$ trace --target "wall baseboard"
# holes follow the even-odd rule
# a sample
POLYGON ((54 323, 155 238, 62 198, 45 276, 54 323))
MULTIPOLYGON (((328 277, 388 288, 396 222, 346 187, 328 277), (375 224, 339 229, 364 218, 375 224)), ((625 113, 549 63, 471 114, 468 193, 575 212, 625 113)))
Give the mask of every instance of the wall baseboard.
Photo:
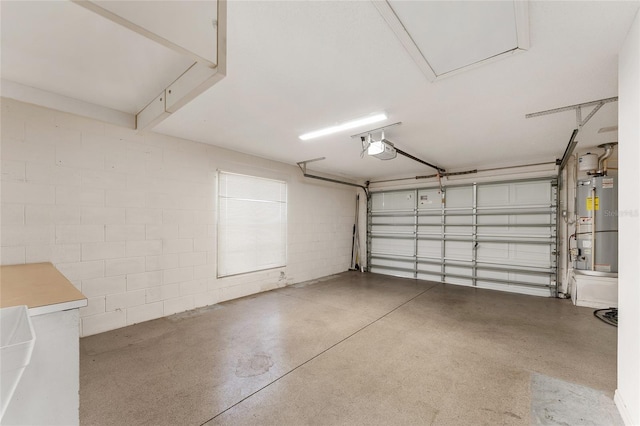
POLYGON ((624 423, 627 426, 635 426, 631 419, 631 414, 630 414, 626 405, 618 389, 614 393, 614 401, 616 405, 624 423))

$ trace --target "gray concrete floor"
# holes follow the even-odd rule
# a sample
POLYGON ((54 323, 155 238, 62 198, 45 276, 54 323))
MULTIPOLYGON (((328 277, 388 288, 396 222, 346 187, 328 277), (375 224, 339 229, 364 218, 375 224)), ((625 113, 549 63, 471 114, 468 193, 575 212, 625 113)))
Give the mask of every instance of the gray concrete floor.
POLYGON ((81 339, 80 374, 80 416, 82 425, 175 425, 254 424, 258 425, 409 424, 461 425, 480 424, 532 424, 532 378, 540 375, 594 389, 611 399, 616 385, 616 329, 594 318, 591 309, 574 307, 570 301, 543 298, 355 272, 349 272, 318 281, 297 285, 81 339))

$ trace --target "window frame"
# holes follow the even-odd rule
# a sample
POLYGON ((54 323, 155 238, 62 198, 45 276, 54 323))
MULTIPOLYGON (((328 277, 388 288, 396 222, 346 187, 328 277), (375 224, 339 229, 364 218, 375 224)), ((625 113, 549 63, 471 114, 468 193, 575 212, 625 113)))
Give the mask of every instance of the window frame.
POLYGON ((216 279, 224 278, 282 268, 287 266, 288 260, 288 182, 283 179, 276 179, 242 173, 219 170, 217 171, 216 198, 216 210, 217 214, 216 221, 216 279), (228 267, 220 268, 224 261, 221 256, 229 253, 229 251, 225 251, 223 247, 226 238, 220 238, 226 232, 221 230, 226 221, 226 215, 223 219, 223 214, 222 209, 224 202, 223 200, 231 200, 248 203, 259 203, 280 204, 281 206, 278 217, 271 217, 279 224, 282 235, 278 249, 282 256, 279 261, 264 267, 254 263, 253 265, 246 269, 236 270, 221 272, 221 269, 229 269, 228 267), (283 199, 278 201, 256 198, 227 196, 222 193, 221 186, 223 183, 223 175, 230 176, 237 176, 243 179, 250 179, 258 182, 263 181, 283 185, 284 195, 283 199))

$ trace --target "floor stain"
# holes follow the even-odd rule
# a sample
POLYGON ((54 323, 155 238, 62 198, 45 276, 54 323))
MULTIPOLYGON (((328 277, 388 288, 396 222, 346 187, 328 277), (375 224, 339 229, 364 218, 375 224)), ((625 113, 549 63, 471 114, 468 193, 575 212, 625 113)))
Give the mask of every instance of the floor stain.
POLYGON ((514 413, 507 411, 506 411, 502 413, 513 418, 521 419, 521 416, 519 416, 514 413))
POLYGON ((238 359, 238 363, 236 369, 236 377, 252 377, 261 375, 269 371, 269 369, 275 364, 269 354, 262 352, 256 352, 258 353, 244 355, 238 359))
MULTIPOLYGON (((503 411, 502 414, 503 414, 510 417, 518 419, 521 419, 521 417, 514 413, 509 411, 503 411)), ((490 412, 498 414, 498 411, 488 408, 482 408, 483 412, 484 411, 490 412)))

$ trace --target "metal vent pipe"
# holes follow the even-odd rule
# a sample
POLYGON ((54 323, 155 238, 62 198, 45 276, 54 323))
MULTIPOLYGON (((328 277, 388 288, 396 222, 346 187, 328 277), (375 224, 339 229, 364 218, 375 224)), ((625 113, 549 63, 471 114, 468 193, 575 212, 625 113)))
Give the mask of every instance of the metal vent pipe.
POLYGON ((598 173, 602 173, 606 174, 606 170, 604 166, 605 161, 609 158, 610 158, 613 152, 614 147, 616 143, 608 143, 604 144, 598 146, 606 151, 602 154, 602 155, 598 157, 598 173))

